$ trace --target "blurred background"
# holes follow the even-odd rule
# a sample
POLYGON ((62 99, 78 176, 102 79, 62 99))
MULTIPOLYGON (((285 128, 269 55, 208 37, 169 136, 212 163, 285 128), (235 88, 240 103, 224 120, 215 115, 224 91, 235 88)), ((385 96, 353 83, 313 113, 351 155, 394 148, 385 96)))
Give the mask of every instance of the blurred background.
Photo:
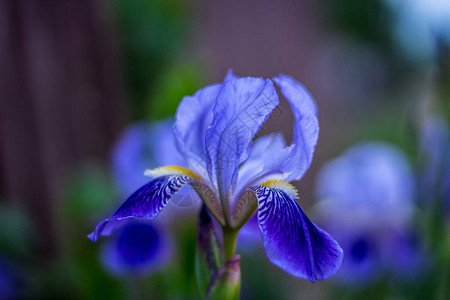
MULTIPOLYGON (((331 279, 314 283, 294 278, 269 263, 260 244, 241 245, 242 299, 450 299, 450 144, 448 124, 450 117, 450 4, 447 0, 369 0, 271 1, 169 0, 58 1, 0 0, 0 279, 0 299, 145 299, 198 299, 194 260, 198 201, 182 199, 158 222, 166 230, 150 229, 160 246, 170 247, 163 256, 151 246, 153 264, 137 271, 135 260, 110 266, 118 261, 107 238, 93 244, 86 236, 102 218, 112 214, 130 191, 123 187, 124 181, 161 161, 154 152, 162 138, 149 133, 158 121, 172 119, 181 98, 208 84, 221 82, 230 67, 237 75, 270 78, 281 73, 289 74, 306 86, 317 102, 321 129, 312 166, 297 186, 300 194, 300 204, 312 220, 333 234, 346 252, 342 272, 331 279), (146 123, 144 132, 132 138, 129 127, 146 123), (367 158, 355 150, 374 146, 367 158), (355 227, 368 229, 352 235, 355 227), (354 217, 363 210, 365 219, 354 217)), ((282 130, 287 141, 291 141, 293 117, 288 104, 284 99, 258 135, 282 130)))

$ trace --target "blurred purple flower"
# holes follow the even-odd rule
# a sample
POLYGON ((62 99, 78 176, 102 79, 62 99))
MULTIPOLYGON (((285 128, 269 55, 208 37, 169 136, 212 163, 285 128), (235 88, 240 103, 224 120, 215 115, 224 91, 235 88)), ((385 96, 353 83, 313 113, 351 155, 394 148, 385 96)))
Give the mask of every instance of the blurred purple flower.
POLYGON ((415 238, 411 226, 411 219, 414 208, 413 204, 414 190, 414 179, 405 156, 393 146, 383 143, 372 142, 355 146, 346 151, 342 156, 326 164, 319 174, 317 184, 317 194, 320 201, 317 208, 324 226, 332 233, 343 248, 346 254, 341 269, 338 273, 338 278, 343 281, 351 283, 360 283, 372 280, 382 271, 390 271, 396 273, 417 271, 422 257, 419 244, 411 242, 415 238))
MULTIPOLYGON (((230 72, 223 83, 207 86, 192 96, 184 97, 178 108, 174 130, 178 149, 183 156, 187 168, 176 166, 158 168, 146 172, 152 179, 128 198, 112 217, 100 222, 89 236, 94 242, 102 235, 108 235, 131 219, 154 219, 183 186, 190 184, 197 192, 211 214, 226 232, 237 232, 256 211, 266 254, 270 261, 292 275, 314 281, 328 278, 336 272, 342 261, 342 250, 332 237, 309 220, 296 201, 298 197, 296 189, 287 181, 299 180, 307 170, 311 162, 319 131, 316 106, 312 98, 303 86, 288 76, 282 75, 273 79, 291 106, 295 118, 293 143, 288 147, 279 133, 260 138, 253 143, 253 138, 279 102, 272 80, 252 77, 239 78, 230 72)), ((234 244, 225 244, 225 260, 230 258, 228 251, 234 252, 234 244)))
POLYGON ((447 153, 445 161, 445 168, 443 176, 443 182, 442 191, 443 199, 447 215, 450 219, 450 151, 447 151, 447 153))
POLYGON ((24 290, 25 286, 24 277, 19 267, 16 263, 4 256, 0 254, 0 299, 19 299, 24 298, 24 290))
MULTIPOLYGON (((116 142, 112 150, 112 156, 113 174, 120 193, 121 197, 125 197, 131 194, 137 189, 148 181, 148 177, 144 175, 145 168, 153 168, 163 165, 172 165, 185 166, 184 160, 177 150, 173 130, 173 118, 154 122, 139 121, 130 125, 125 129, 116 142)), ((173 196, 171 203, 178 207, 189 208, 195 208, 200 201, 197 194, 193 191, 191 187, 187 186, 181 189, 180 192, 173 196)), ((173 209, 170 213, 174 213, 173 209)))
POLYGON ((257 214, 254 214, 245 224, 239 231, 238 240, 238 246, 240 251, 253 251, 259 246, 262 241, 261 231, 260 231, 257 214))
POLYGON ((446 121, 441 116, 435 115, 425 119, 422 127, 420 143, 420 151, 422 158, 422 170, 420 180, 420 185, 421 199, 425 200, 426 206, 436 201, 442 201, 443 206, 448 214, 450 214, 450 130, 446 121))
POLYGON ((385 0, 392 10, 395 17, 395 21, 393 31, 397 43, 404 52, 412 58, 416 59, 427 60, 436 56, 438 50, 438 42, 450 45, 450 1, 446 0, 385 0))
POLYGON ((127 224, 120 229, 107 243, 102 250, 101 255, 101 260, 106 269, 116 275, 129 275, 140 276, 147 275, 163 267, 168 261, 172 253, 172 243, 167 233, 153 223, 139 221, 135 221, 127 224))
POLYGON ((112 157, 113 173, 117 184, 123 196, 128 196, 138 188, 147 182, 148 178, 144 174, 145 168, 154 168, 161 165, 178 165, 183 166, 184 162, 183 158, 176 149, 175 139, 173 133, 173 119, 167 119, 161 121, 153 122, 139 121, 130 125, 123 131, 113 147, 112 152, 112 157))

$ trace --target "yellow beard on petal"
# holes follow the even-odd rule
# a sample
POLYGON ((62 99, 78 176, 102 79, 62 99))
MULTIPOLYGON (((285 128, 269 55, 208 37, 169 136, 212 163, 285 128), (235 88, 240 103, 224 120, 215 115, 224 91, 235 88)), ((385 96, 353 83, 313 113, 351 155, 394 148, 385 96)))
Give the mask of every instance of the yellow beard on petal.
POLYGON ((144 175, 149 176, 154 178, 167 175, 183 175, 191 177, 200 180, 202 180, 200 176, 195 173, 191 170, 190 169, 178 166, 164 166, 166 167, 161 167, 153 169, 147 169, 144 173, 144 175))
POLYGON ((272 180, 265 181, 265 182, 259 185, 264 186, 270 188, 281 190, 288 194, 290 196, 295 199, 298 197, 298 192, 296 188, 291 184, 283 180, 276 179, 272 179, 272 180))

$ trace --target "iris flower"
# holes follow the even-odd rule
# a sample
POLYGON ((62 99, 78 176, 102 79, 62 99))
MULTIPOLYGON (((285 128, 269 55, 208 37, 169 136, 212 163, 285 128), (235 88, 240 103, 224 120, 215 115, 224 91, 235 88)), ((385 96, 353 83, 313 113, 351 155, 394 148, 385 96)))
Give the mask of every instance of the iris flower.
POLYGON ((221 225, 223 232, 225 259, 229 259, 234 255, 237 234, 246 221, 256 212, 266 254, 271 262, 294 276, 311 280, 323 280, 333 275, 340 266, 343 255, 342 249, 332 237, 309 220, 297 202, 298 198, 297 190, 288 182, 300 179, 309 167, 318 137, 319 129, 315 103, 304 87, 290 77, 284 75, 271 79, 247 77, 240 78, 229 72, 223 83, 210 85, 182 99, 177 111, 174 132, 178 150, 183 155, 186 167, 167 166, 145 171, 151 180, 133 193, 119 208, 113 216, 100 222, 89 236, 95 242, 101 235, 108 235, 121 226, 134 219, 154 219, 181 188, 187 184, 193 187, 217 222, 221 225), (273 82, 275 82, 290 105, 295 119, 292 144, 287 146, 281 134, 271 134, 252 141, 258 131, 279 103, 279 99, 273 82))
POLYGON ((413 200, 415 195, 414 184, 414 178, 405 155, 401 151, 389 144, 378 142, 369 142, 351 147, 344 154, 328 163, 323 167, 319 173, 317 184, 317 191, 320 201, 317 207, 321 222, 336 238, 346 253, 342 266, 337 275, 338 279, 349 284, 369 282, 373 280, 384 271, 393 275, 399 275, 403 278, 416 274, 422 263, 424 256, 422 252, 421 244, 412 226, 412 220, 414 208, 413 200))

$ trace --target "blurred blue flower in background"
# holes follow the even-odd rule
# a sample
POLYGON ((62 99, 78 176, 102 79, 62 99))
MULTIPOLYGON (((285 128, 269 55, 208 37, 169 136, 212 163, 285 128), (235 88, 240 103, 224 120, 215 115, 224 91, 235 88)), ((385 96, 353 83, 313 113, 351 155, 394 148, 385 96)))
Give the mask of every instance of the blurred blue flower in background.
POLYGON ((395 17, 394 34, 400 48, 413 59, 429 60, 435 57, 438 51, 437 47, 439 41, 450 45, 450 1, 446 0, 386 0, 392 9, 395 17))
POLYGON ((422 257, 420 250, 420 245, 413 230, 411 219, 414 209, 413 201, 415 196, 414 185, 414 178, 404 154, 391 145, 379 142, 371 142, 353 146, 338 158, 326 164, 319 173, 316 188, 318 197, 320 201, 317 208, 323 226, 333 234, 346 253, 338 277, 342 281, 355 284, 371 281, 382 272, 388 272, 405 275, 418 270, 422 257))
POLYGON ((238 250, 243 251, 252 252, 258 248, 262 241, 261 233, 259 227, 257 214, 254 214, 245 224, 239 231, 238 240, 238 250))
POLYGON ((145 168, 154 168, 161 165, 178 165, 183 166, 184 162, 183 158, 176 149, 175 140, 173 133, 173 119, 167 119, 165 120, 152 122, 140 121, 133 123, 126 128, 121 134, 114 145, 112 151, 112 158, 113 172, 117 186, 118 186, 122 196, 127 196, 133 192, 149 180, 144 174, 145 168))
POLYGON ((443 198, 447 214, 450 220, 450 151, 447 151, 445 163, 445 168, 443 176, 443 183, 442 190, 443 198))
POLYGON ((319 131, 316 106, 312 98, 303 86, 288 76, 282 75, 273 79, 291 106, 295 120, 293 143, 288 147, 280 134, 265 136, 253 142, 253 138, 279 102, 272 80, 252 77, 240 78, 230 72, 223 83, 208 86, 183 99, 178 108, 174 130, 178 148, 189 168, 178 166, 163 167, 145 172, 152 179, 129 197, 113 216, 100 222, 89 236, 95 242, 101 235, 109 235, 116 229, 135 219, 154 219, 184 185, 191 185, 202 199, 211 214, 223 228, 225 260, 229 260, 234 254, 238 231, 256 211, 266 253, 270 261, 292 275, 313 281, 325 279, 335 274, 342 261, 342 250, 333 238, 309 220, 296 201, 298 197, 296 189, 288 181, 299 180, 307 170, 311 162, 319 131))
POLYGON ((450 130, 445 119, 438 115, 427 116, 423 123, 420 139, 420 152, 422 156, 422 170, 420 180, 421 199, 425 202, 424 204, 429 206, 437 201, 442 201, 444 210, 450 215, 450 130))
POLYGON ((150 274, 156 271, 167 264, 172 252, 172 242, 167 232, 154 223, 139 221, 134 221, 121 228, 104 246, 101 252, 101 260, 106 269, 112 273, 119 276, 127 275, 142 276, 150 274))
MULTIPOLYGON (((173 131, 173 127, 174 119, 167 119, 153 122, 139 121, 131 124, 123 131, 114 145, 112 151, 112 165, 114 178, 120 194, 121 198, 128 196, 148 181, 148 177, 143 174, 146 168, 155 168, 162 165, 172 165, 185 166, 184 160, 177 150, 173 131)), ((200 201, 196 193, 188 186, 181 189, 177 194, 173 196, 171 203, 177 206, 186 208, 195 207, 200 201)))
POLYGON ((23 277, 20 267, 14 262, 3 255, 0 255, 0 299, 20 299, 24 297, 23 289, 25 285, 25 281, 23 277))

